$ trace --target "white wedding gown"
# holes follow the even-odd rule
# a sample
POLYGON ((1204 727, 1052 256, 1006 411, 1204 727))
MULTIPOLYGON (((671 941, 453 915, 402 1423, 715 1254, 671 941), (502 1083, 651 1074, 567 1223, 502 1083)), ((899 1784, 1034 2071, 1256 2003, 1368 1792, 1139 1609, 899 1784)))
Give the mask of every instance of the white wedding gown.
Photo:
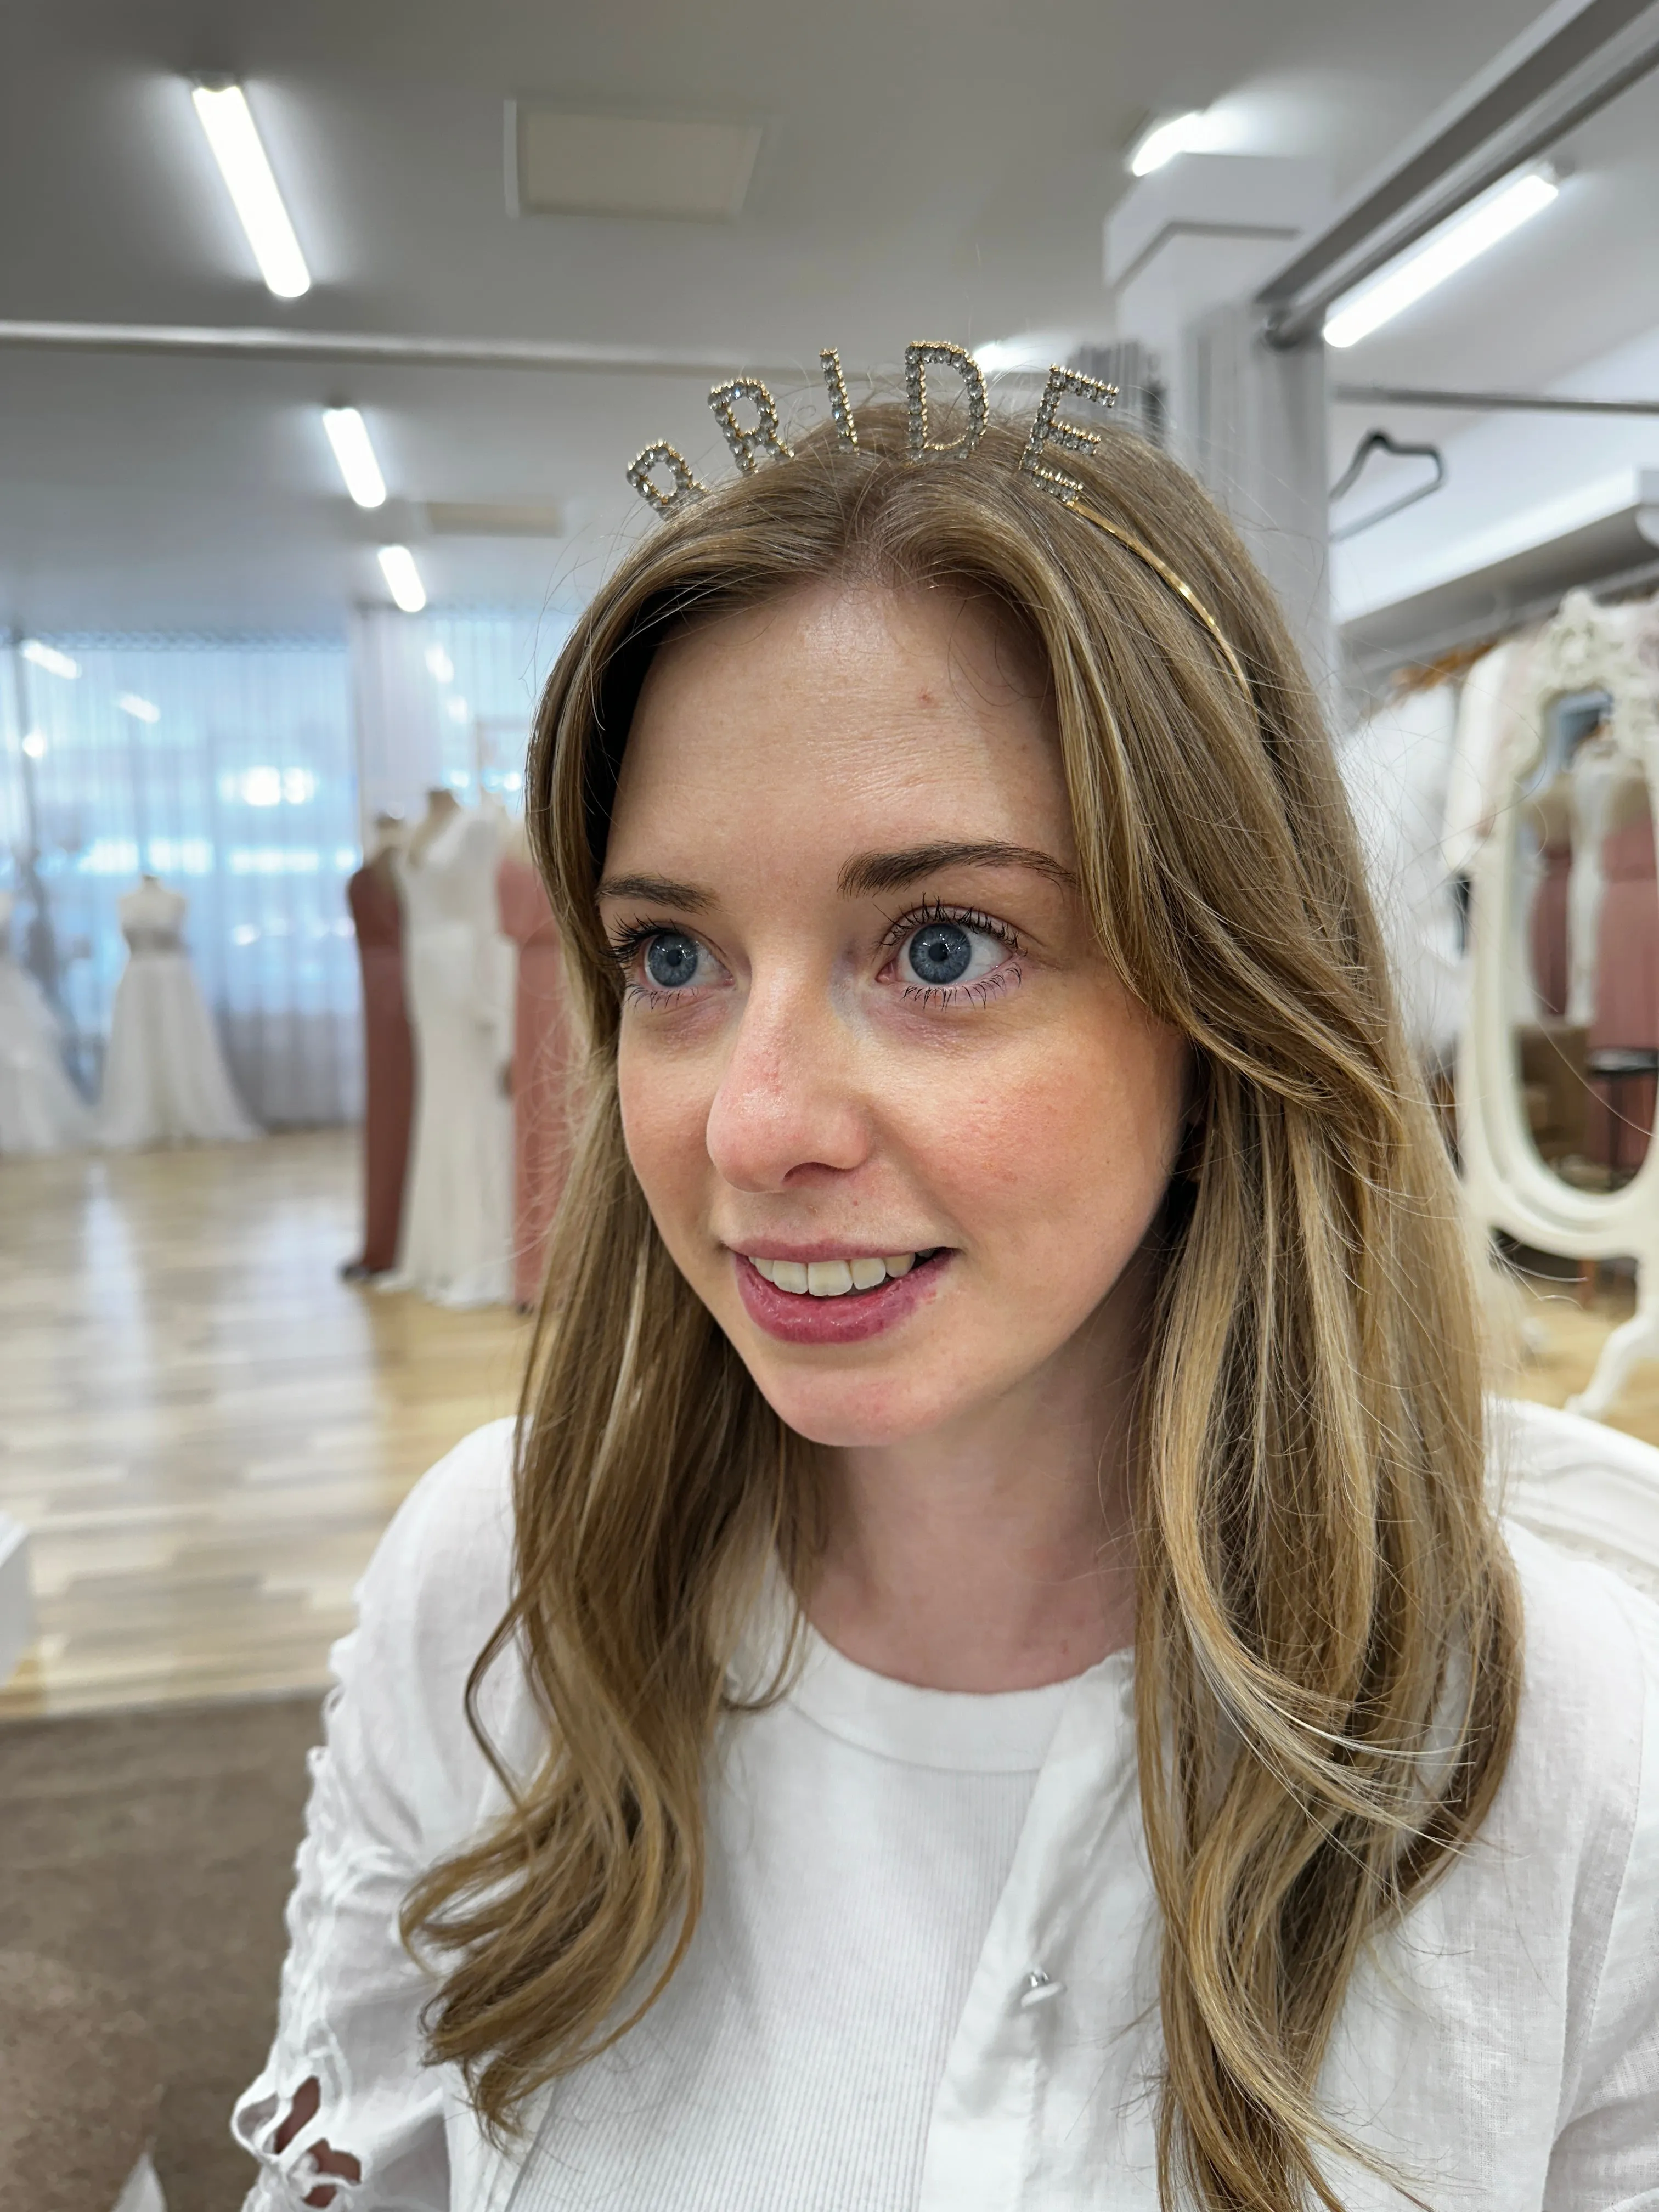
POLYGON ((511 1297, 512 1110, 500 1079, 510 1053, 511 949, 500 933, 495 883, 500 846, 495 825, 485 816, 458 811, 422 851, 400 857, 398 865, 404 908, 404 974, 416 1046, 416 1117, 398 1270, 379 1286, 388 1291, 414 1289, 442 1305, 461 1308, 507 1301, 511 1297))
POLYGON ((119 902, 118 915, 130 953, 113 1003, 98 1121, 99 1140, 109 1148, 130 1149, 176 1143, 243 1141, 258 1134, 236 1095, 212 1021, 183 945, 182 927, 189 903, 183 895, 148 879, 119 902))
POLYGON ((0 1156, 47 1153, 76 1147, 89 1139, 92 1119, 64 1069, 58 1024, 35 979, 9 953, 11 895, 0 893, 0 1156))

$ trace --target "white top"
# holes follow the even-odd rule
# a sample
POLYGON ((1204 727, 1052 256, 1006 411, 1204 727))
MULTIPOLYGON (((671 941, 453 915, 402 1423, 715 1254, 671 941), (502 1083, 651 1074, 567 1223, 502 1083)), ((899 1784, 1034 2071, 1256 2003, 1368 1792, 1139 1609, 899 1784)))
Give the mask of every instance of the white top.
MULTIPOLYGON (((502 1802, 460 1707, 467 1669, 505 1606, 510 1565, 509 1425, 473 1435, 416 1486, 383 1542, 360 1590, 361 1627, 335 1650, 336 1692, 299 1864, 278 2035, 265 2071, 237 2106, 235 2132, 265 2163, 248 2207, 287 2212, 318 2184, 308 2147, 324 2139, 363 2161, 361 2185, 337 2184, 336 2212, 1155 2212, 1156 1932, 1135 1787, 1130 1662, 1120 1655, 1054 1691, 981 1700, 904 1689, 816 1646, 805 1679, 779 1712, 732 1721, 711 1800, 711 1885, 707 1919, 669 1992, 616 2050, 536 2102, 523 2141, 498 2153, 485 2142, 451 2073, 420 2068, 416 2014, 431 1988, 397 1944, 396 1907, 416 1870, 457 1845, 502 1802), (315 2074, 323 2089, 318 2118, 276 2159, 264 2149, 300 2084, 315 2074)), ((1512 1763, 1482 1835, 1356 1974, 1321 2087, 1327 2106, 1365 2145, 1411 2173, 1439 2212, 1659 2212, 1659 1611, 1601 1565, 1568 1560, 1517 1529, 1528 1619, 1528 1677, 1512 1763)), ((515 1770, 534 1765, 540 1731, 522 1674, 504 1661, 485 1687, 485 1718, 515 1770)), ((1524 1469, 1534 1432, 1559 1455, 1564 1426, 1659 1481, 1659 1455, 1571 1417, 1513 1408, 1514 1453, 1524 1469)), ((1331 2166, 1347 2212, 1395 2212, 1403 2199, 1363 2169, 1331 2166)))

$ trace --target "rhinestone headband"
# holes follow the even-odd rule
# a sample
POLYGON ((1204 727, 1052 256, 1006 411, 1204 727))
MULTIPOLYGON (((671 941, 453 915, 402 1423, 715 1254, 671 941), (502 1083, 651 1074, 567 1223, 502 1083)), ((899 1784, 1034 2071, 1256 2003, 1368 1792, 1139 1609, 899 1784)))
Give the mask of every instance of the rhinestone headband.
MULTIPOLYGON (((1055 451, 1086 453, 1099 446, 1101 433, 1060 416, 1060 405, 1069 396, 1109 410, 1116 404, 1118 388, 1068 368, 1052 367, 1018 465, 1076 515, 1110 538, 1154 574, 1204 629, 1252 713, 1255 703, 1243 665, 1213 613, 1180 575, 1145 543, 1088 503, 1082 482, 1044 458, 1055 451)), ((959 463, 969 458, 981 440, 989 417, 984 376, 970 352, 957 343, 914 342, 904 349, 908 458, 914 464, 959 463), (953 439, 934 440, 928 384, 929 370, 956 374, 967 410, 967 426, 953 439)), ((791 460, 794 451, 782 438, 778 407, 768 386, 759 378, 734 377, 713 387, 708 404, 739 471, 750 475, 765 463, 791 460), (752 410, 752 421, 739 420, 738 402, 752 410)), ((708 492, 680 451, 660 440, 643 448, 627 470, 628 482, 662 520, 669 519, 708 492)), ((839 356, 832 347, 819 354, 830 416, 842 447, 857 448, 860 441, 839 356)))

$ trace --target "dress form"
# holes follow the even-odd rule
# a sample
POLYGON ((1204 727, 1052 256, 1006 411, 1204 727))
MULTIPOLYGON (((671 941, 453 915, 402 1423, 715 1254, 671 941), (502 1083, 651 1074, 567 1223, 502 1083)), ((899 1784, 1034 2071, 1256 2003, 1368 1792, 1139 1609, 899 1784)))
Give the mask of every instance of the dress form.
POLYGON ((34 977, 11 956, 9 941, 15 901, 11 892, 0 890, 0 1157, 51 1152, 75 1147, 88 1141, 92 1119, 67 1076, 62 1061, 58 1024, 34 977))
POLYGON ((190 963, 181 934, 189 902, 148 873, 117 908, 130 957, 115 995, 99 1113, 99 1141, 113 1149, 176 1143, 246 1141, 258 1133, 237 1097, 212 1022, 190 963))
POLYGON ((404 831, 401 818, 385 813, 376 819, 376 848, 347 884, 347 896, 357 940, 362 973, 365 1087, 362 1144, 364 1179, 363 1238, 360 1255, 341 1270, 349 1280, 387 1273, 396 1267, 408 1163, 414 1097, 414 1047, 405 996, 403 908, 395 857, 404 831))
POLYGON ((427 813, 396 866, 404 904, 405 987, 415 1042, 416 1087, 413 1146, 404 1211, 398 1269, 383 1287, 417 1290, 440 1304, 464 1307, 507 1301, 511 1291, 512 1115, 502 1078, 510 1055, 510 952, 500 933, 496 906, 497 830, 489 818, 459 808, 450 791, 429 793, 427 813))
POLYGON ((545 1267, 548 1237, 568 1169, 569 1148, 567 1108, 569 1037, 562 948, 548 897, 531 856, 521 825, 510 830, 498 869, 497 890, 502 933, 518 945, 512 1097, 514 1125, 514 1300, 523 1309, 533 1305, 539 1295, 545 1267))
POLYGON ((1605 834, 1607 809, 1612 789, 1621 772, 1622 757, 1605 726, 1600 725, 1577 746, 1569 769, 1574 817, 1573 848, 1568 891, 1569 987, 1566 1018, 1574 1024, 1589 1028, 1594 1018, 1599 920, 1603 891, 1602 841, 1605 834))

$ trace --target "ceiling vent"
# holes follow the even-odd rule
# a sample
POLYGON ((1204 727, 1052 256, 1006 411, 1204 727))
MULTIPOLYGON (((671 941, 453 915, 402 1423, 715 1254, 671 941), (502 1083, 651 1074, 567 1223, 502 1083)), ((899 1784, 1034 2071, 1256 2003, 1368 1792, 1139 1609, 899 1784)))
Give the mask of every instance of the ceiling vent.
POLYGON ((565 515, 558 505, 467 501, 428 501, 424 509, 428 526, 434 534, 474 537, 562 538, 566 532, 565 515))
POLYGON ((578 113, 532 101, 509 100, 506 109, 507 198, 509 214, 565 213, 716 221, 734 218, 744 204, 763 135, 758 125, 578 113))

